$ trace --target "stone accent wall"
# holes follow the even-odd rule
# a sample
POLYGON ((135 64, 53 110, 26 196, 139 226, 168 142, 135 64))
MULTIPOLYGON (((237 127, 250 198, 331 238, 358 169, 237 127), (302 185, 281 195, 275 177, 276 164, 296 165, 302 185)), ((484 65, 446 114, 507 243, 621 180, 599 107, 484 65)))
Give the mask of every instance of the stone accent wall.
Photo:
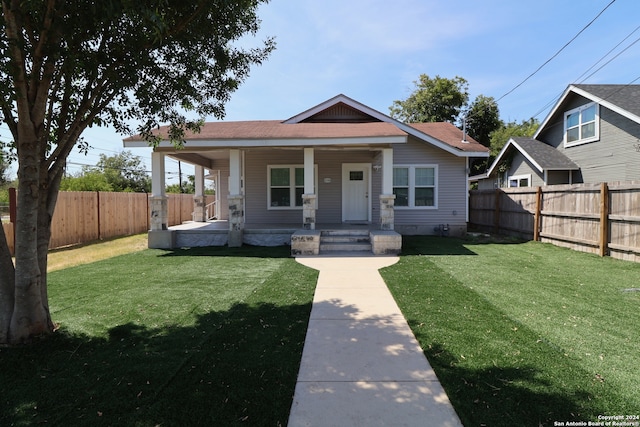
POLYGON ((319 255, 321 232, 314 230, 302 230, 294 233, 291 237, 291 256, 306 255, 319 255))
POLYGON ((396 255, 400 253, 402 246, 402 236, 396 232, 392 231, 375 230, 370 232, 370 239, 372 247, 372 252, 376 255, 396 255))

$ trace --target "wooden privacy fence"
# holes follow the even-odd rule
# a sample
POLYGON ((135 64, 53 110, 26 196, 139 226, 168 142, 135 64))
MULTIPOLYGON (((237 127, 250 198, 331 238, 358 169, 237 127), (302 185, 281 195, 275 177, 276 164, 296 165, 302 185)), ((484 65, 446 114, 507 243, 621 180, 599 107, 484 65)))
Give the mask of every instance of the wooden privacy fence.
MULTIPOLYGON (((144 193, 84 192, 60 192, 52 221, 52 232, 50 244, 51 249, 103 239, 136 234, 146 232, 149 228, 149 211, 148 194, 144 193)), ((194 204, 192 194, 167 194, 168 200, 168 226, 176 225, 192 219, 194 204)), ((13 223, 3 220, 3 227, 12 255, 14 250, 13 223)), ((207 196, 207 203, 214 200, 214 196, 207 196)))
POLYGON ((585 184, 487 190, 474 190, 470 192, 470 227, 485 231, 514 235, 586 252, 639 262, 640 258, 640 182, 624 182, 620 183, 585 184))

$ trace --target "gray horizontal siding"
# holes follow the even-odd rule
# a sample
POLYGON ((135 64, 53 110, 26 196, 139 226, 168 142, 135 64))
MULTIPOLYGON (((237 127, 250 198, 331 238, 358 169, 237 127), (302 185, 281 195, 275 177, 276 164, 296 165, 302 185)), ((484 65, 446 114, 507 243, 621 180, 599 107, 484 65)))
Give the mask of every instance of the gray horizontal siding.
MULTIPOLYGON (((466 226, 466 161, 420 141, 410 137, 408 144, 394 144, 394 165, 405 165, 433 164, 438 165, 438 209, 396 209, 395 222, 400 226, 414 226, 424 230, 431 230, 440 224, 466 226)), ((267 174, 269 165, 303 165, 303 149, 295 150, 265 149, 245 151, 245 222, 270 224, 285 223, 302 223, 302 210, 269 210, 267 204, 267 174)), ((318 168, 318 181, 317 185, 318 207, 316 218, 317 223, 342 223, 342 164, 347 163, 369 163, 373 165, 382 163, 380 150, 337 150, 315 149, 314 162, 318 168)), ((376 225, 379 221, 379 196, 381 189, 382 173, 371 171, 371 192, 369 197, 371 205, 372 223, 376 225)), ((221 187, 222 192, 226 192, 226 188, 221 187)))
POLYGON ((394 146, 394 165, 426 164, 437 164, 438 168, 437 209, 405 209, 399 208, 395 209, 395 224, 399 226, 419 226, 430 231, 440 224, 461 225, 466 224, 467 195, 466 184, 467 180, 466 159, 456 157, 437 148, 410 137, 407 144, 399 144, 394 146))
MULTIPOLYGON (((508 177, 513 176, 530 175, 531 177, 530 186, 540 186, 544 185, 544 178, 543 174, 539 172, 536 168, 531 165, 524 156, 518 150, 513 158, 508 174, 508 177)), ((508 186, 507 182, 504 186, 508 186)))
MULTIPOLYGON (((245 217, 246 222, 271 224, 282 223, 302 223, 302 209, 282 210, 269 210, 267 204, 267 174, 269 165, 302 165, 304 161, 303 150, 283 150, 274 149, 266 150, 245 151, 245 204, 246 208, 245 217)), ((316 223, 340 223, 342 219, 342 163, 372 163, 378 152, 370 151, 328 150, 316 149, 314 153, 314 162, 318 168, 318 181, 317 186, 318 208, 316 215, 316 223)), ((376 174, 372 174, 372 179, 379 179, 376 174)))
POLYGON ((563 144, 564 130, 564 112, 585 104, 592 101, 580 96, 573 96, 547 125, 547 129, 539 135, 539 139, 554 146, 577 164, 581 170, 576 177, 578 182, 591 183, 623 181, 636 180, 640 178, 640 155, 637 151, 635 145, 640 143, 640 124, 600 105, 600 140, 593 142, 565 148, 563 144))

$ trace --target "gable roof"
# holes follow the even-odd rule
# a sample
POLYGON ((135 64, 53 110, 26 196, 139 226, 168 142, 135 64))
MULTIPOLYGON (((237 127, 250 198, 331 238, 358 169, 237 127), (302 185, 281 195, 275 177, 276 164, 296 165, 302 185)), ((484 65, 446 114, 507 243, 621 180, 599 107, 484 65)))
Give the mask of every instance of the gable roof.
POLYGON ((590 85, 577 84, 575 85, 569 85, 542 123, 534 135, 535 139, 544 130, 551 119, 560 109, 566 100, 572 93, 580 95, 609 109, 635 122, 640 123, 640 85, 626 85, 612 84, 590 85))
MULTIPOLYGON (((187 133, 185 139, 192 148, 211 147, 273 146, 312 145, 343 145, 373 143, 406 143, 408 134, 458 157, 488 157, 489 150, 471 138, 467 138, 467 142, 462 142, 462 132, 450 123, 435 123, 405 124, 344 95, 340 94, 284 121, 271 120, 263 121, 208 122, 203 125, 199 133, 187 133)), ((125 147, 147 146, 140 134, 124 139, 125 147)), ((168 126, 162 126, 155 132, 163 138, 162 147, 171 147, 168 138, 168 126)))
POLYGON ((464 157, 489 157, 489 149, 468 137, 468 143, 462 143, 462 131, 456 128, 453 124, 444 122, 432 123, 422 123, 406 124, 361 103, 343 94, 340 94, 290 118, 283 123, 292 124, 306 121, 337 105, 342 104, 367 116, 373 120, 390 123, 407 133, 457 156, 464 157))
POLYGON ((509 150, 512 147, 517 150, 540 172, 552 170, 578 170, 579 166, 562 153, 551 146, 545 143, 535 139, 526 137, 512 137, 505 145, 485 175, 489 177, 494 170, 501 162, 503 157, 509 150))

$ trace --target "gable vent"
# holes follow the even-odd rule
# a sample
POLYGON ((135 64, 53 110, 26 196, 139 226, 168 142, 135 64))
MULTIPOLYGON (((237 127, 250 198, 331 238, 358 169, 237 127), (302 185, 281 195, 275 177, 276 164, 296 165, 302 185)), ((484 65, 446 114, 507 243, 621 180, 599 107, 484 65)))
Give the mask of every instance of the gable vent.
POLYGON ((343 103, 338 103, 304 120, 303 122, 312 123, 359 123, 378 122, 381 121, 372 117, 343 103))

